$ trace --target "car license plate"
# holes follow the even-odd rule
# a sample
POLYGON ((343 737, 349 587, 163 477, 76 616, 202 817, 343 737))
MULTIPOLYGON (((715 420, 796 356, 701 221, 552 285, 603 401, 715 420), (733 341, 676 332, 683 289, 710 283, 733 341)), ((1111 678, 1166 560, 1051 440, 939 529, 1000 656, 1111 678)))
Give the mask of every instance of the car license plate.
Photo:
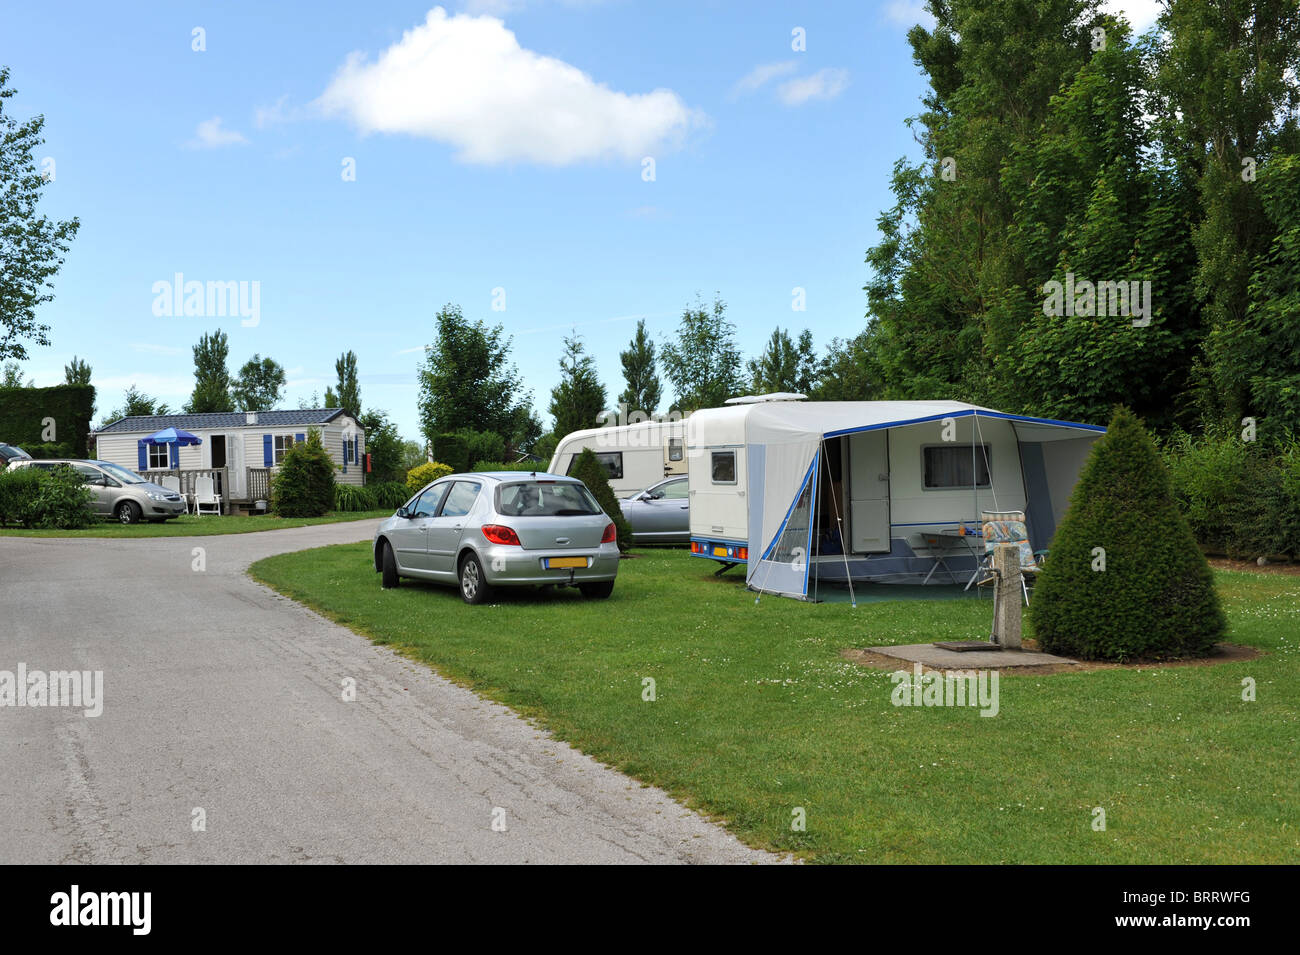
POLYGON ((562 557, 560 558, 550 558, 544 559, 544 565, 546 569, 587 568, 587 559, 584 557, 562 557))
POLYGON ((719 547, 715 546, 713 549, 713 556, 726 557, 727 555, 727 549, 724 547, 719 547))

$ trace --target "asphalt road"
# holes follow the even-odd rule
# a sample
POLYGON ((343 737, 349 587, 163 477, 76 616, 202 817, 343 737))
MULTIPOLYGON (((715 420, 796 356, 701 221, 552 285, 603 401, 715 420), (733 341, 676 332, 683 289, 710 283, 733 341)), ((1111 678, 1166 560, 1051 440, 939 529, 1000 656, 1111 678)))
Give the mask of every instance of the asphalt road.
POLYGON ((256 584, 243 573, 250 562, 270 554, 370 538, 375 524, 371 521, 219 537, 137 540, 0 538, 0 671, 103 671, 103 714, 88 718, 81 709, 0 705, 0 863, 497 863, 764 862, 776 857, 752 850, 664 795, 594 762, 513 714, 256 584), (194 547, 205 548, 206 570, 194 571, 194 547), (356 701, 343 701, 346 679, 355 680, 356 701))

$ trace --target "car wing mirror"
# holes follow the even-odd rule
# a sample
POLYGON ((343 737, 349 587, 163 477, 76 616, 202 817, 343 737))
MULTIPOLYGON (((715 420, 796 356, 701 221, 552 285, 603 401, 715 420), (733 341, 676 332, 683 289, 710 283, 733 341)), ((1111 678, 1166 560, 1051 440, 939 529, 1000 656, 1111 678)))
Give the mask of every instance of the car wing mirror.
POLYGON ((396 516, 402 518, 409 518, 409 510, 404 506, 400 506, 396 511, 396 516))

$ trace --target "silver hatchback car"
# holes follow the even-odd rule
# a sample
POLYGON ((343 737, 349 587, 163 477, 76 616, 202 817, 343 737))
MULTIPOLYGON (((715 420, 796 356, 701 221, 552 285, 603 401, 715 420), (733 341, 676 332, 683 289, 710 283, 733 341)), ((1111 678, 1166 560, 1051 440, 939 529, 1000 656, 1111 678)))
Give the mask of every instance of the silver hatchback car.
POLYGON ((484 604, 497 586, 573 586, 586 597, 605 598, 612 594, 619 563, 615 526, 580 480, 546 473, 508 471, 449 475, 426 486, 376 530, 373 552, 375 570, 381 573, 383 587, 396 587, 402 576, 457 585, 466 603, 484 604))
POLYGON ((27 467, 51 470, 61 465, 67 465, 80 474, 91 492, 91 508, 98 516, 125 524, 133 524, 143 519, 153 522, 160 522, 183 515, 186 511, 185 501, 178 493, 147 481, 133 472, 112 463, 98 460, 48 459, 18 459, 10 462, 10 468, 27 467))

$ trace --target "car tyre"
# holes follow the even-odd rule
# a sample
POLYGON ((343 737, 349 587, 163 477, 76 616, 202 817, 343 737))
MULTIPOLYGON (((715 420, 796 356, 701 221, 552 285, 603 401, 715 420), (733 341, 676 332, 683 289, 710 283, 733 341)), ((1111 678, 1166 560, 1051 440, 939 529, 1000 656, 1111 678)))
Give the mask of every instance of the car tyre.
POLYGON ((121 524, 126 525, 134 524, 138 522, 142 515, 141 508, 136 503, 129 501, 122 501, 115 509, 114 514, 116 518, 121 524))
POLYGON ((584 598, 595 599, 605 599, 611 596, 614 588, 615 581, 611 580, 597 583, 590 583, 580 584, 579 588, 584 598))
POLYGON ((400 586, 400 580, 394 554, 391 546, 386 540, 382 545, 382 577, 381 584, 384 589, 391 589, 400 586))
POLYGON ((459 578, 461 596, 467 604, 478 605, 486 602, 491 598, 492 588, 488 582, 481 563, 476 555, 472 553, 467 553, 460 563, 459 578))

